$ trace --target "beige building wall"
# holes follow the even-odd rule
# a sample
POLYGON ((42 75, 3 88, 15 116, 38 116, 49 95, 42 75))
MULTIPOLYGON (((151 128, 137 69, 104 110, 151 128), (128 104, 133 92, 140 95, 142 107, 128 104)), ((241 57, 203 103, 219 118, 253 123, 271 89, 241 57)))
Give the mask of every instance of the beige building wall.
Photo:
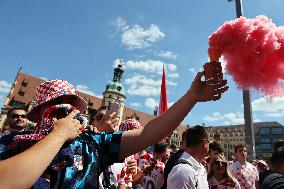
POLYGON ((210 133, 210 138, 211 142, 213 140, 220 142, 222 146, 224 151, 224 156, 225 154, 226 158, 231 159, 234 155, 234 147, 240 144, 245 144, 245 139, 244 128, 242 127, 229 127, 229 126, 224 128, 223 127, 219 128, 212 128, 211 132, 210 133))

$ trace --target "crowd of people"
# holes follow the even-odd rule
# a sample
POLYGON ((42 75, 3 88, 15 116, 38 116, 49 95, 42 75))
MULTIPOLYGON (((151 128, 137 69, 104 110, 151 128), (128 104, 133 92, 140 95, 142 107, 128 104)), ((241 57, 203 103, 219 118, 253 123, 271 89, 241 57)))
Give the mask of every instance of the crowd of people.
POLYGON ((80 112, 86 111, 87 105, 84 99, 76 95, 74 87, 65 80, 54 80, 46 81, 37 88, 35 102, 31 110, 27 111, 19 107, 11 109, 7 114, 8 122, 8 129, 0 135, 0 187, 5 189, 14 188, 32 188, 36 189, 55 188, 121 188, 154 189, 165 188, 178 189, 195 188, 202 189, 237 188, 271 188, 275 186, 283 186, 284 162, 283 151, 279 142, 271 158, 271 166, 265 162, 260 160, 253 165, 246 160, 247 153, 244 145, 235 146, 235 160, 231 162, 227 161, 223 154, 223 149, 218 142, 210 142, 208 134, 202 125, 188 128, 183 134, 180 150, 175 146, 170 146, 160 140, 169 135, 182 121, 195 105, 196 103, 219 100, 224 92, 229 89, 225 80, 206 82, 202 80, 204 73, 200 72, 196 76, 189 89, 181 98, 164 113, 143 126, 136 120, 132 118, 124 120, 118 126, 118 120, 115 112, 110 112, 106 106, 100 107, 96 112, 92 113, 88 125, 85 117, 80 112), (29 122, 36 123, 35 129, 31 129, 29 122), (275 183, 272 187, 270 183, 275 183))

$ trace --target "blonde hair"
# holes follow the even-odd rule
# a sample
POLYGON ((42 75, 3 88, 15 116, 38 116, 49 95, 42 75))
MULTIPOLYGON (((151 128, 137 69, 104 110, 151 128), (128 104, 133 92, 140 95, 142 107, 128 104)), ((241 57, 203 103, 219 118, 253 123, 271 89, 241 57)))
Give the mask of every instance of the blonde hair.
MULTIPOLYGON (((227 183, 228 183, 233 186, 237 185, 236 184, 236 182, 233 178, 233 177, 226 167, 226 169, 224 173, 223 177, 227 183)), ((213 177, 213 165, 216 161, 218 157, 218 155, 214 157, 211 161, 209 171, 207 177, 208 180, 213 177)), ((226 161, 227 165, 228 167, 228 164, 226 161)))

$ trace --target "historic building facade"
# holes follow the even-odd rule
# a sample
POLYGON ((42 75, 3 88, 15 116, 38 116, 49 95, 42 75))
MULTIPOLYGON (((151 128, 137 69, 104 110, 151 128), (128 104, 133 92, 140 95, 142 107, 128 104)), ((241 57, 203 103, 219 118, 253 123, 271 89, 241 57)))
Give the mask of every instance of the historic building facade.
MULTIPOLYGON (((274 143, 278 140, 283 140, 284 136, 284 126, 277 122, 260 122, 253 124, 254 129, 255 143, 255 147, 256 157, 260 157, 262 156, 266 157, 272 154, 273 147, 274 143)), ((224 149, 224 154, 228 157, 226 158, 231 158, 234 154, 234 147, 239 144, 245 144, 245 134, 244 125, 230 125, 228 126, 222 126, 206 127, 210 135, 210 140, 214 140, 219 141, 222 145, 224 149)))
POLYGON ((125 92, 124 88, 121 82, 123 74, 124 70, 123 72, 122 66, 120 63, 114 70, 114 72, 113 81, 109 82, 106 86, 106 88, 104 92, 103 91, 103 96, 102 105, 106 106, 109 108, 111 103, 116 103, 119 105, 119 109, 117 117, 119 118, 119 123, 117 124, 120 124, 122 120, 124 108, 125 106, 125 98, 126 100, 125 92))

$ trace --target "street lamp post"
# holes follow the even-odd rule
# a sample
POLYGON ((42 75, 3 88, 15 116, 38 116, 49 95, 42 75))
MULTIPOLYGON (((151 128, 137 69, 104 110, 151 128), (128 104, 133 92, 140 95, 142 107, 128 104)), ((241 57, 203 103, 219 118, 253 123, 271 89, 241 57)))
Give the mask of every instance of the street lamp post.
MULTIPOLYGON (((248 158, 250 159, 254 159, 255 157, 255 142, 253 125, 252 114, 251 99, 251 95, 249 90, 243 90, 243 99, 244 111, 245 129, 245 141, 247 146, 248 158)), ((243 13, 242 8, 242 0, 235 0, 237 18, 241 17, 243 13)), ((230 2, 234 0, 228 0, 230 2)))

